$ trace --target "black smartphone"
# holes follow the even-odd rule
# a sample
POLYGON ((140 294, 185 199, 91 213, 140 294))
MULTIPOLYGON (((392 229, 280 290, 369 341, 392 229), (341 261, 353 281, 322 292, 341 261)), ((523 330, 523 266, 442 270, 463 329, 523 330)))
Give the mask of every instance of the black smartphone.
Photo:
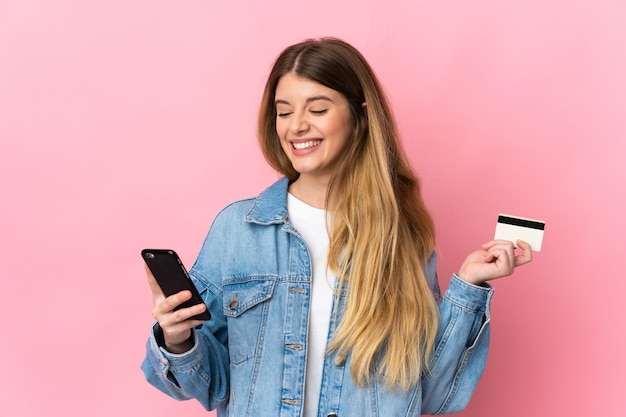
MULTIPOLYGON (((203 303, 203 301, 198 291, 194 285, 188 273, 176 252, 168 249, 145 249, 141 251, 143 258, 166 297, 184 290, 191 290, 192 298, 180 304, 175 310, 192 306, 203 303)), ((208 307, 204 312, 190 318, 200 320, 209 320, 211 317, 208 307)))

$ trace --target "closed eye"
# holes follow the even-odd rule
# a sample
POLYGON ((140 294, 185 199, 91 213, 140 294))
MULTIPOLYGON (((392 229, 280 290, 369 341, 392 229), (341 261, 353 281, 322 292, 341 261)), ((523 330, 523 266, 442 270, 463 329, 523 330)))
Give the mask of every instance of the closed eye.
POLYGON ((320 110, 310 110, 311 113, 315 115, 321 115, 327 112, 329 110, 327 109, 324 109, 320 110))

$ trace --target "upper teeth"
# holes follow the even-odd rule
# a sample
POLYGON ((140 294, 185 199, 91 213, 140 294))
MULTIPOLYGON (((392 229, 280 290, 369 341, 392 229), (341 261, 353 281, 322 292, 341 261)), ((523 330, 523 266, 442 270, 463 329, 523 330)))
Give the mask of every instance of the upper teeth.
POLYGON ((320 144, 322 140, 311 140, 313 141, 309 141, 300 143, 293 143, 293 147, 298 150, 300 150, 314 147, 320 144))

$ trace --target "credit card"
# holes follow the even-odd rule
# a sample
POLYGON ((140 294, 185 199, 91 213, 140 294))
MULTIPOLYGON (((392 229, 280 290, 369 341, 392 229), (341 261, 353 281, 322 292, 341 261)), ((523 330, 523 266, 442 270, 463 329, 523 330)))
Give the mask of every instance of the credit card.
POLYGON ((518 239, 528 243, 533 251, 539 252, 541 249, 545 226, 544 221, 503 214, 499 214, 494 239, 511 241, 515 246, 518 239))

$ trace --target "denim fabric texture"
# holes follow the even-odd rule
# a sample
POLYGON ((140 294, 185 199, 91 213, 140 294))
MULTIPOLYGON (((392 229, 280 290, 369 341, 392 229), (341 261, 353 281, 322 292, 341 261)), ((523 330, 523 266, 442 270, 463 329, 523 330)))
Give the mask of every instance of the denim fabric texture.
MULTIPOLYGON (((194 330, 195 347, 183 354, 171 354, 161 347, 158 323, 153 326, 142 368, 148 382, 178 401, 195 398, 208 410, 217 409, 217 417, 298 417, 302 416, 307 347, 311 262, 307 246, 290 223, 287 210, 287 179, 283 178, 255 198, 236 202, 228 206, 216 217, 190 274, 212 314, 212 319, 194 330)), ((453 275, 445 295, 441 297, 435 269, 436 257, 435 253, 424 267, 430 287, 439 304, 440 322, 434 354, 429 370, 408 392, 392 391, 382 383, 374 382, 365 387, 356 386, 350 377, 350 358, 343 364, 335 364, 333 355, 327 356, 324 365, 318 417, 396 417, 457 412, 465 407, 484 369, 489 345, 489 302, 494 290, 489 286, 474 286, 453 275)), ((333 308, 329 332, 329 340, 340 320, 345 298, 345 287, 333 308)))

